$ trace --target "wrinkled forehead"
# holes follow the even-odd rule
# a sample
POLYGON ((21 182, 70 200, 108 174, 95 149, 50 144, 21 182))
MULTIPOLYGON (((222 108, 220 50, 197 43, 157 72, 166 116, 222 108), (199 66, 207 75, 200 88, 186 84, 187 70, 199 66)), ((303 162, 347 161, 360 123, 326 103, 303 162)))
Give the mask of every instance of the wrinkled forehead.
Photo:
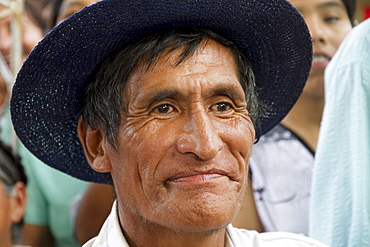
MULTIPOLYGON (((174 68, 179 66, 185 69, 190 65, 187 63, 189 60, 195 65, 201 65, 200 63, 199 56, 201 55, 203 58, 208 57, 207 66, 217 66, 217 60, 224 59, 228 56, 227 62, 235 68, 235 73, 237 73, 236 60, 237 59, 231 49, 216 41, 216 40, 205 38, 195 49, 190 51, 189 48, 184 45, 178 47, 173 45, 169 46, 165 49, 153 59, 153 55, 152 51, 148 51, 144 56, 137 64, 134 69, 132 73, 131 78, 136 78, 142 74, 153 70, 159 67, 170 67, 174 68), (212 50, 214 52, 209 52, 212 50)), ((204 61, 201 62, 204 64, 204 61)))
POLYGON ((144 89, 153 90, 158 89, 159 91, 165 88, 172 88, 173 92, 180 88, 185 89, 191 85, 195 91, 202 89, 214 87, 214 91, 220 90, 227 91, 241 91, 241 97, 244 97, 244 92, 240 82, 234 57, 232 53, 228 48, 217 42, 212 40, 204 40, 196 49, 193 53, 182 60, 181 55, 184 51, 184 47, 180 47, 175 50, 168 49, 159 56, 157 60, 148 67, 144 62, 139 63, 135 70, 128 79, 127 86, 130 92, 125 94, 126 97, 144 89))

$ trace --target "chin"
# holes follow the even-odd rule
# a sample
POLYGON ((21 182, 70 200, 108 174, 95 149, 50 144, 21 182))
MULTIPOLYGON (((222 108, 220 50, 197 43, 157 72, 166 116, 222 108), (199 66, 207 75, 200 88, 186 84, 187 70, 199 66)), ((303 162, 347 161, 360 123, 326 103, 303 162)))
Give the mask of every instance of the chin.
POLYGON ((233 220, 239 208, 240 203, 235 200, 230 200, 230 198, 220 198, 209 196, 206 201, 192 202, 194 203, 188 202, 178 209, 182 211, 177 213, 177 217, 174 218, 173 221, 175 223, 173 227, 178 229, 178 231, 207 232, 216 231, 225 227, 233 220))
POLYGON ((176 226, 173 226, 169 229, 171 229, 178 233, 203 233, 208 234, 213 233, 225 228, 227 225, 231 223, 232 219, 233 218, 230 218, 226 220, 220 220, 220 218, 216 218, 210 217, 208 218, 201 218, 200 220, 185 224, 176 224, 176 226))

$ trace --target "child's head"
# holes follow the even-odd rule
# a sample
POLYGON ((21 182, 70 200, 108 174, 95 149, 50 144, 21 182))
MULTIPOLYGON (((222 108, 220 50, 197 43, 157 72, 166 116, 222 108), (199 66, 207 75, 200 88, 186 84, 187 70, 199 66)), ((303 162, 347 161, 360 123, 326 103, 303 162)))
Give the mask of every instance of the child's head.
POLYGON ((17 155, 13 154, 10 148, 0 141, 0 246, 12 246, 12 226, 21 221, 26 207, 26 190, 25 186, 27 182, 27 178, 25 174, 19 158, 17 155))

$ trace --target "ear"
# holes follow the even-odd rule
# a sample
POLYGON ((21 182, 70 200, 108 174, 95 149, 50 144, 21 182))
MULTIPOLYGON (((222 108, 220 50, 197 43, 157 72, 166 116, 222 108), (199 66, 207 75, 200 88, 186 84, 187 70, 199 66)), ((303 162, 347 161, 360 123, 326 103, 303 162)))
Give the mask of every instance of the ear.
POLYGON ((108 145, 111 145, 107 141, 104 135, 101 130, 93 128, 89 126, 83 121, 82 117, 80 117, 78 123, 77 130, 80 141, 83 147, 86 158, 88 162, 93 169, 98 172, 111 172, 111 166, 108 153, 108 145))
POLYGON ((11 196, 11 219, 13 224, 20 222, 24 215, 27 203, 27 198, 26 187, 24 183, 22 182, 17 182, 14 186, 15 194, 11 196))

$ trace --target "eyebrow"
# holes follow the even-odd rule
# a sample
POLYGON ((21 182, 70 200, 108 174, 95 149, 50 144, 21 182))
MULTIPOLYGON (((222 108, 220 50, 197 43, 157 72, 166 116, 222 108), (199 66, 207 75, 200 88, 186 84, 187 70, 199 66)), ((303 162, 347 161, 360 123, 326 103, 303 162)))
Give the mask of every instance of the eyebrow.
POLYGON ((177 96, 181 95, 178 91, 174 90, 167 90, 163 91, 159 91, 158 93, 155 92, 148 97, 149 106, 151 106, 156 103, 166 98, 174 97, 177 96))
POLYGON ((243 89, 243 94, 242 96, 234 86, 226 85, 221 85, 217 87, 210 92, 210 95, 206 95, 208 96, 221 95, 225 95, 229 97, 230 99, 241 100, 245 100, 245 93, 243 89))
MULTIPOLYGON (((210 97, 218 95, 225 95, 234 100, 244 101, 245 99, 245 94, 243 90, 243 95, 241 95, 235 87, 228 85, 225 83, 227 85, 220 85, 213 89, 208 93, 207 92, 206 97, 210 97)), ((157 92, 159 93, 154 92, 148 97, 149 107, 164 99, 174 97, 183 96, 185 97, 182 93, 176 90, 166 90, 162 91, 157 92)))

